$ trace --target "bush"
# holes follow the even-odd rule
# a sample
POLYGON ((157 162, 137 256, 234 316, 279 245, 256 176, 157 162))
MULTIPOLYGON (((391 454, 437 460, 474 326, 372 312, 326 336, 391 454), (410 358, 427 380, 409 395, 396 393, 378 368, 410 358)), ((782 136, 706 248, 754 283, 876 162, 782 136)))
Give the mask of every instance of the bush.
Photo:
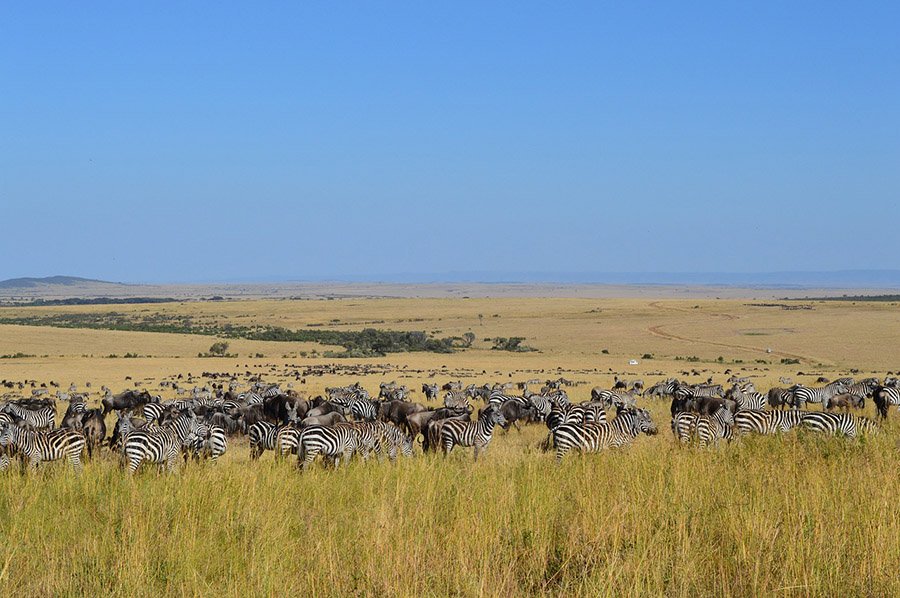
POLYGON ((523 337, 498 337, 493 340, 492 350, 498 350, 514 352, 529 352, 536 351, 536 349, 520 344, 526 339, 523 337))

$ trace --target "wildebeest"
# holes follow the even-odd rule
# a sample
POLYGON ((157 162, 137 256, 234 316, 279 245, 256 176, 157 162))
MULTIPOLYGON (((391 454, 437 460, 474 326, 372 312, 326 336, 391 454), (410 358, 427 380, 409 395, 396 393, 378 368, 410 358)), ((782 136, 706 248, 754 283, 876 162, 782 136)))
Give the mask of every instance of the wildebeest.
POLYGON ((502 424, 502 428, 507 431, 513 426, 520 432, 519 420, 538 420, 538 415, 533 405, 524 405, 517 401, 506 401, 500 406, 499 410, 506 422, 502 424))
POLYGON ((103 407, 103 414, 105 415, 111 411, 118 411, 136 408, 150 402, 159 403, 159 396, 151 396, 147 390, 138 391, 130 389, 116 395, 108 395, 101 400, 103 407))
POLYGON ((303 428, 316 425, 330 426, 339 423, 348 421, 340 412, 334 411, 325 414, 313 416, 309 416, 302 420, 299 425, 303 428))
POLYGON ((99 447, 105 438, 107 430, 101 409, 96 408, 88 410, 84 413, 81 419, 81 429, 86 441, 86 445, 89 459, 93 457, 93 449, 99 447))

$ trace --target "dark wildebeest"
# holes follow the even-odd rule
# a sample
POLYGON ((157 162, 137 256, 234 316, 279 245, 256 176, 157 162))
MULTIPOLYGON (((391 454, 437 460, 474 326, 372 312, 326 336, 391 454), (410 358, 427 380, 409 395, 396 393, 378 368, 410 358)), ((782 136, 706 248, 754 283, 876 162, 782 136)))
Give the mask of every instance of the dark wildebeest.
POLYGON ((322 415, 307 417, 300 422, 299 426, 302 428, 315 425, 330 426, 338 423, 347 421, 345 417, 339 412, 332 412, 322 415))
POLYGON ((457 418, 468 418, 471 408, 468 410, 457 410, 444 408, 434 410, 422 411, 407 415, 405 422, 405 426, 408 434, 415 440, 420 432, 422 434, 429 422, 436 419, 457 418))
POLYGON ((860 396, 849 393, 835 395, 835 396, 828 400, 824 408, 828 411, 840 409, 847 413, 851 407, 855 409, 863 409, 865 405, 865 398, 860 396))
POLYGON ((92 458, 94 448, 99 447, 105 438, 107 431, 102 410, 97 408, 86 411, 83 415, 81 420, 82 424, 81 429, 86 441, 88 457, 92 458))
POLYGON ((506 421, 502 426, 504 430, 508 431, 511 426, 515 426, 516 430, 521 432, 518 421, 520 420, 533 421, 538 419, 537 412, 533 405, 524 405, 517 401, 506 401, 500 406, 499 410, 503 415, 506 421))
POLYGON ((308 408, 308 404, 306 400, 296 396, 292 396, 285 394, 279 394, 274 396, 265 398, 263 404, 263 411, 269 419, 273 419, 280 423, 287 423, 293 421, 298 421, 307 415, 308 408))
POLYGON ((875 390, 873 394, 873 401, 876 406, 879 415, 883 418, 887 418, 888 414, 888 410, 890 406, 900 403, 900 392, 896 387, 879 385, 875 390))
POLYGON ((116 395, 111 395, 102 399, 103 413, 105 415, 113 410, 118 411, 135 408, 151 402, 159 403, 159 396, 151 396, 147 390, 135 391, 137 390, 127 390, 116 395))
POLYGON ((323 403, 307 412, 305 417, 316 417, 329 414, 330 413, 337 412, 343 414, 344 410, 343 408, 328 401, 324 401, 323 403))
POLYGON ((767 398, 768 405, 772 408, 778 408, 782 409, 793 404, 793 394, 790 389, 786 388, 774 387, 768 391, 767 398))
POLYGON ((406 418, 410 414, 428 410, 425 406, 415 403, 404 401, 396 400, 394 401, 386 401, 380 404, 378 408, 378 417, 379 419, 393 423, 401 428, 405 426, 406 418))

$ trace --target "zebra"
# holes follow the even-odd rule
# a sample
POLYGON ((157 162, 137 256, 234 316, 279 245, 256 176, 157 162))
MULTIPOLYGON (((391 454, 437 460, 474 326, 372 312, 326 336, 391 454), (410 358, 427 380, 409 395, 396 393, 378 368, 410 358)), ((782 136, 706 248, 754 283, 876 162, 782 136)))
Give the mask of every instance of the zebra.
POLYGON ((839 394, 843 394, 847 392, 847 386, 839 380, 822 387, 808 387, 800 385, 796 385, 790 389, 793 393, 794 401, 793 408, 801 408, 808 403, 821 403, 824 408, 828 400, 839 394))
POLYGON ((875 422, 864 417, 860 417, 845 413, 835 413, 806 411, 801 413, 801 425, 808 429, 833 435, 840 434, 854 439, 859 433, 873 431, 877 428, 875 422))
POLYGON ((651 435, 657 432, 648 411, 644 409, 627 408, 620 411, 617 417, 610 423, 578 425, 562 424, 553 431, 553 445, 556 450, 556 459, 559 463, 565 455, 573 449, 583 452, 598 452, 607 448, 619 448, 631 442, 641 432, 651 435))
POLYGON ((675 388, 679 384, 677 380, 672 378, 668 378, 653 385, 643 393, 643 396, 657 397, 662 398, 674 396, 675 388))
POLYGON ((320 454, 331 459, 335 467, 339 466, 341 457, 348 461, 357 449, 359 432, 354 426, 326 426, 314 425, 303 429, 299 438, 298 459, 298 466, 304 471, 314 460, 320 454))
POLYGON ((469 409, 469 397, 464 391, 448 391, 444 396, 443 403, 445 408, 452 409, 469 409))
POLYGON ((788 431, 800 424, 803 412, 798 410, 778 411, 748 410, 743 410, 734 414, 735 426, 741 434, 754 434, 769 435, 788 431))
POLYGON ((142 414, 147 423, 158 422, 166 407, 160 403, 146 403, 142 409, 142 414))
POLYGON ((476 462, 480 453, 486 450, 492 439, 495 425, 506 425, 506 419, 500 411, 492 406, 487 406, 480 414, 476 422, 457 420, 447 421, 442 427, 440 432, 441 444, 444 455, 449 454, 456 445, 463 447, 474 446, 474 458, 476 462))
POLYGON ((520 402, 524 407, 528 407, 528 401, 523 397, 505 395, 502 390, 493 390, 488 397, 488 406, 493 406, 494 408, 498 408, 507 402, 512 401, 520 402))
POLYGON ((369 421, 375 420, 377 416, 377 411, 373 402, 363 398, 355 398, 350 400, 349 404, 347 408, 352 417, 358 420, 369 421))
POLYGON ((188 458, 188 452, 193 453, 195 459, 202 457, 208 457, 214 462, 227 451, 227 436, 223 427, 206 424, 200 424, 195 431, 190 433, 186 439, 185 443, 189 449, 185 454, 185 462, 188 458))
POLYGON ((300 429, 290 425, 283 425, 276 427, 273 448, 277 460, 291 454, 297 454, 299 447, 299 443, 301 431, 300 429))
POLYGON ((7 403, 2 409, 2 411, 12 416, 17 420, 22 422, 27 426, 35 430, 42 430, 47 428, 51 428, 55 425, 56 409, 52 405, 48 405, 35 410, 28 409, 14 403, 7 403))
POLYGON ((888 410, 891 405, 897 405, 900 409, 900 387, 894 386, 878 386, 873 394, 874 402, 878 412, 882 418, 886 418, 888 414, 888 410))
POLYGON ((413 439, 399 428, 393 424, 388 422, 375 422, 378 426, 380 437, 378 442, 379 446, 379 452, 386 453, 390 461, 395 461, 399 450, 405 457, 412 457, 413 439))
POLYGON ((544 420, 551 410, 552 404, 549 398, 542 395, 536 394, 529 396, 527 400, 530 405, 533 406, 538 415, 541 420, 544 420))
POLYGON ((86 446, 86 440, 80 432, 66 429, 60 429, 49 431, 32 431, 13 425, 5 425, 0 433, 0 446, 20 454, 23 458, 27 458, 30 468, 36 469, 41 462, 59 460, 65 458, 78 473, 82 468, 81 456, 86 446))
POLYGON ((730 390, 730 397, 735 401, 738 410, 762 410, 768 402, 766 396, 756 391, 751 383, 743 386, 736 386, 730 390))
POLYGON ((257 460, 265 450, 274 450, 277 436, 280 426, 264 421, 259 421, 249 426, 248 431, 250 450, 250 456, 251 460, 257 460))
MULTIPOLYGON (((144 461, 160 464, 165 463, 170 472, 175 470, 178 457, 182 444, 173 428, 152 426, 153 429, 134 430, 125 437, 123 452, 128 464, 128 472, 133 475, 144 461)), ((189 432, 184 440, 190 442, 197 432, 196 428, 189 432)))
POLYGON ((878 378, 869 378, 847 385, 847 393, 863 399, 872 398, 873 394, 880 384, 878 378))
POLYGON ((254 392, 248 392, 246 393, 240 393, 238 396, 238 401, 242 401, 249 407, 257 405, 261 405, 265 402, 261 395, 254 392))
POLYGON ((719 439, 730 438, 732 434, 731 428, 735 423, 734 417, 728 409, 720 408, 712 415, 698 414, 691 412, 680 412, 674 416, 671 423, 673 434, 682 444, 687 444, 694 438, 698 439, 698 444, 702 449, 710 444, 717 445, 719 439))

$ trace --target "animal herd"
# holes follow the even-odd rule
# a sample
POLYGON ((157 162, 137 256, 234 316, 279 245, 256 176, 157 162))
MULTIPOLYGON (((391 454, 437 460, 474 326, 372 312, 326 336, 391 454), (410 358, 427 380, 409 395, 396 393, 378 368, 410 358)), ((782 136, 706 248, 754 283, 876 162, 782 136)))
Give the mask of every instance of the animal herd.
POLYGON ((876 428, 875 421, 852 413, 872 401, 883 419, 891 405, 900 406, 900 381, 895 377, 821 381, 821 386, 796 385, 759 392, 748 378, 730 377, 726 384, 689 384, 670 377, 645 389, 643 381, 617 381, 613 388, 592 388, 589 400, 570 402, 563 379, 548 382, 537 392, 531 392, 525 383, 515 395, 512 384, 422 384, 426 404, 410 401, 411 389, 395 383, 382 383, 375 399, 359 384, 327 388, 323 395, 312 398, 258 380, 242 385, 236 380, 193 389, 188 397, 165 401, 146 390, 130 389, 114 395, 107 388, 98 408, 88 408, 87 396, 75 390, 52 397, 45 392, 0 403, 0 470, 8 469, 14 459, 34 469, 44 462, 64 460, 80 471, 85 453, 92 460, 102 449, 117 456, 125 470, 133 474, 145 463, 175 471, 180 461, 218 460, 236 437, 247 436, 251 462, 271 450, 279 460, 292 458, 303 471, 319 457, 335 466, 354 458, 413 456, 417 442, 423 452, 450 453, 456 447, 473 447, 476 461, 488 448, 498 426, 506 430, 526 424, 545 425, 548 433, 540 447, 562 459, 568 452, 593 452, 625 446, 642 434, 652 435, 659 432, 648 410, 638 405, 639 400, 671 400, 671 430, 677 443, 713 446, 745 434, 778 434, 800 427, 817 432, 853 437, 876 428), (68 404, 57 428, 57 401, 68 404), (115 423, 107 428, 106 417, 113 413, 115 423), (809 404, 821 404, 822 410, 808 410, 809 404))

